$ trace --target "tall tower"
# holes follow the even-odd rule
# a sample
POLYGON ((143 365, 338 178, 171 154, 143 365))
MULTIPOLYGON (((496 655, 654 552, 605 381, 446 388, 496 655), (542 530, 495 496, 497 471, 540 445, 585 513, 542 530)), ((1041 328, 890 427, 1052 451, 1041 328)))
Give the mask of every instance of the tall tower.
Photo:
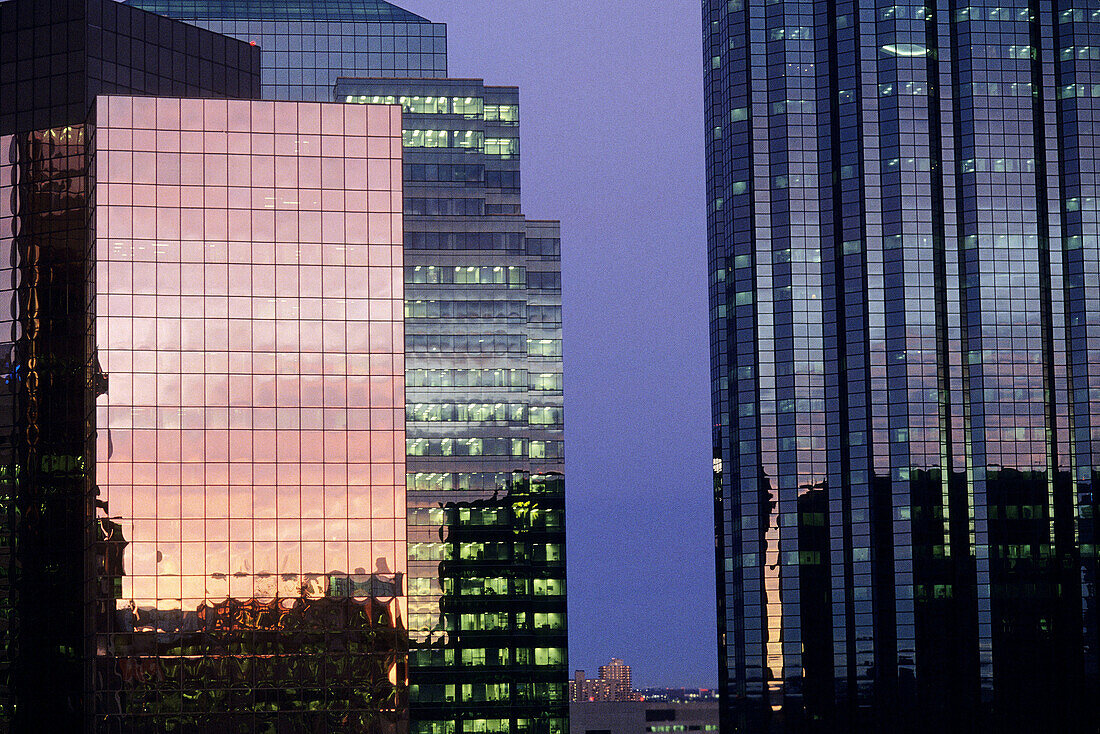
POLYGON ((1100 474, 1100 240, 1097 235, 1094 56, 1086 39, 1097 32, 1097 11, 1039 0, 1009 4, 815 2, 811 0, 707 0, 703 2, 719 644, 726 732, 1094 731, 1100 721, 1094 695, 1100 673, 1096 600, 1095 491, 1100 474))
POLYGON ((95 221, 89 169, 95 98, 102 94, 186 96, 196 98, 246 98, 259 92, 259 53, 246 44, 107 0, 8 0, 0 3, 0 258, 0 291, 4 305, 0 322, 0 558, 0 732, 45 729, 72 731, 80 728, 93 660, 96 574, 90 573, 90 527, 95 505, 94 473, 87 446, 96 429, 90 352, 92 287, 89 221, 95 221))

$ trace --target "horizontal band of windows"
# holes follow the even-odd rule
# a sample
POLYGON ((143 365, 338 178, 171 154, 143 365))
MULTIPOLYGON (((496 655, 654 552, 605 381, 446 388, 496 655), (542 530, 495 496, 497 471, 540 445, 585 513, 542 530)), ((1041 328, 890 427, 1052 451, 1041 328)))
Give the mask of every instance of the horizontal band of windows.
POLYGON ((429 198, 409 197, 404 200, 404 214, 411 216, 482 216, 485 212, 485 203, 483 199, 471 198, 429 198))
MULTIPOLYGON (((488 527, 525 527, 558 528, 563 526, 563 512, 558 509, 545 509, 525 503, 514 504, 511 509, 466 507, 458 508, 426 507, 409 509, 408 524, 412 526, 441 527, 445 525, 450 527, 461 526, 488 527)), ((493 592, 503 594, 507 593, 506 589, 493 592)), ((429 579, 417 579, 424 582, 429 579)))
POLYGON ((406 163, 404 167, 404 176, 406 181, 415 182, 485 183, 486 179, 486 172, 483 164, 428 164, 406 163))
POLYGON ((527 352, 529 356, 536 357, 562 357, 562 339, 528 339, 527 346, 527 352))
POLYGON ((530 560, 553 563, 562 560, 561 545, 556 543, 492 542, 466 542, 460 543, 438 542, 410 542, 408 546, 408 560, 413 561, 433 561, 458 559, 465 560, 496 561, 530 560))
POLYGON ((519 138, 485 137, 484 132, 472 130, 444 130, 428 129, 424 130, 406 129, 403 133, 403 143, 406 148, 437 148, 474 151, 506 159, 513 159, 519 155, 519 138))
POLYGON ((416 334, 406 334, 405 341, 406 353, 429 353, 486 354, 504 354, 523 355, 527 354, 527 339, 524 335, 510 334, 484 335, 416 334))
POLYGON ((512 288, 523 288, 526 284, 526 268, 521 266, 479 265, 445 266, 423 265, 405 267, 405 284, 506 285, 512 288))
POLYGON ((528 323, 557 325, 561 325, 561 306, 553 305, 534 305, 528 304, 528 323))
POLYGON ((412 491, 432 491, 501 490, 516 493, 561 493, 563 489, 563 477, 558 474, 538 474, 528 475, 522 472, 411 472, 406 474, 406 489, 412 491))
POLYGON ((415 369, 406 371, 406 387, 485 387, 528 388, 528 374, 526 370, 514 369, 415 369))
MULTIPOLYGON (((477 684, 413 684, 409 686, 409 701, 416 703, 431 702, 478 701, 496 702, 513 701, 510 683, 479 683, 477 684)), ((462 649, 462 666, 502 666, 511 665, 507 650, 492 649, 487 658, 485 649, 462 649)), ((564 701, 564 693, 558 690, 561 686, 554 684, 539 684, 537 697, 531 700, 546 701, 564 701)), ((500 719, 501 724, 496 724, 496 720, 483 719, 479 721, 477 731, 488 732, 503 732, 510 731, 510 719, 500 719), (488 728, 491 720, 495 728, 488 728)), ((419 731, 435 733, 436 729, 426 728, 419 731)), ((453 731, 453 721, 451 726, 438 731, 453 731)))
POLYGON ((415 318, 433 318, 446 319, 453 318, 526 320, 526 302, 514 300, 457 300, 451 301, 429 300, 408 300, 405 304, 405 317, 410 319, 415 318))
POLYGON ((406 420, 412 422, 494 422, 527 423, 527 405, 523 403, 417 403, 406 405, 406 420))
POLYGON ((541 272, 528 270, 527 277, 527 286, 529 290, 536 290, 557 291, 561 291, 561 273, 556 271, 549 271, 541 272))
POLYGON ((488 188, 513 190, 518 191, 520 187, 520 171, 486 171, 484 166, 479 164, 407 164, 405 166, 405 181, 411 183, 458 183, 474 185, 483 185, 488 188))
POLYGON ((518 215, 522 213, 519 202, 513 202, 511 203, 487 203, 485 207, 485 215, 491 216, 518 215))
POLYGON ((484 250, 510 252, 525 252, 524 234, 513 232, 427 232, 405 231, 405 248, 412 250, 484 250))
POLYGON ((418 148, 452 148, 484 151, 485 141, 484 133, 480 131, 468 130, 405 129, 403 133, 403 143, 405 147, 418 148))
POLYGON ((371 104, 400 104, 404 112, 414 114, 437 114, 462 116, 471 119, 482 118, 486 121, 507 124, 519 123, 518 104, 485 104, 483 98, 471 96, 459 97, 441 95, 437 96, 356 95, 346 95, 343 100, 348 103, 371 104))
POLYGON ((444 438, 440 439, 415 438, 406 440, 406 456, 496 456, 542 458, 561 458, 564 452, 564 441, 531 440, 516 438, 466 438, 462 439, 444 438))
POLYGON ((494 422, 525 423, 543 426, 557 426, 563 423, 564 408, 556 406, 530 406, 520 403, 418 403, 406 405, 406 420, 412 422, 494 422))
POLYGON ((544 238, 528 237, 526 241, 527 245, 526 250, 528 255, 539 256, 560 256, 560 238, 544 238))

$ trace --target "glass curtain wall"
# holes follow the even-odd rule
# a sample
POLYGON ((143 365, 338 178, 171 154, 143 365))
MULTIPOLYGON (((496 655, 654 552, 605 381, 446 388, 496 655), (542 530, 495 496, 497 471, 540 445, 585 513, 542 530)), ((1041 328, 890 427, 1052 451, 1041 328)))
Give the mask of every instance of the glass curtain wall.
POLYGON ((979 4, 735 0, 703 3, 707 107, 708 206, 720 660, 728 731, 1093 731, 1099 719, 1091 691, 1097 684, 1094 509, 1098 274, 1091 128, 1091 38, 1100 15, 1039 0, 979 4))
POLYGON ((93 535, 89 552, 94 598, 94 731, 179 731, 402 732, 407 726, 407 614, 405 598, 404 390, 400 111, 395 107, 100 96, 89 137, 94 259, 88 270, 89 405, 95 405, 93 535))
POLYGON ((267 99, 329 101, 337 76, 417 77, 446 77, 446 28, 382 0, 251 0, 244 2, 213 2, 206 0, 125 0, 129 5, 177 19, 259 46, 262 51, 262 97, 267 99))

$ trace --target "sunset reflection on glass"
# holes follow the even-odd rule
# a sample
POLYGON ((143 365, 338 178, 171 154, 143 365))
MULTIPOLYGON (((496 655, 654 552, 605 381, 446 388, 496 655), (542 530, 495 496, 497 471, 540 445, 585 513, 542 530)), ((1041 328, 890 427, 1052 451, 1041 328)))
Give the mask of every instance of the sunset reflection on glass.
POLYGON ((101 531, 98 653, 111 663, 97 667, 98 685, 121 690, 119 714, 179 715, 200 726, 205 712, 231 711, 235 721, 253 727, 277 711, 301 711, 301 723, 338 722, 347 732, 398 726, 404 708, 406 671, 403 305, 400 114, 397 108, 321 104, 100 97, 93 146, 95 185, 94 351, 102 376, 96 382, 98 524, 101 531))

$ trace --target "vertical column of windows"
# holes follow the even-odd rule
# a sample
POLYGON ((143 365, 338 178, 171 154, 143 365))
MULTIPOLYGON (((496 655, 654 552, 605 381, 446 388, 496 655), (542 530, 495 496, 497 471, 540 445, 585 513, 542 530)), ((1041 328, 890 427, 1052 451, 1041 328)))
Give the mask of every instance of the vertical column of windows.
POLYGON ((821 147, 830 153, 821 163, 822 180, 832 180, 832 186, 821 188, 823 238, 822 261, 826 315, 826 373, 832 383, 828 392, 837 396, 836 402, 828 405, 828 477, 829 495, 832 674, 836 681, 838 701, 852 700, 852 682, 866 677, 867 670, 856 672, 856 641, 860 640, 861 656, 873 654, 870 572, 870 484, 868 468, 869 409, 867 373, 863 203, 861 139, 861 77, 860 18, 855 3, 840 2, 833 13, 824 12, 831 30, 831 41, 823 46, 824 62, 828 63, 830 83, 819 91, 819 117, 823 119, 821 147))
POLYGON ((878 69, 883 60, 877 29, 880 8, 859 7, 860 68, 859 85, 860 107, 862 186, 865 225, 863 241, 867 324, 867 343, 870 395, 880 396, 869 405, 867 433, 869 476, 868 500, 865 507, 858 506, 853 498, 853 523, 866 523, 863 538, 852 537, 852 597, 853 641, 848 645, 852 659, 847 670, 851 676, 849 698, 854 700, 857 712, 869 710, 875 693, 873 672, 883 667, 875 664, 884 654, 886 640, 878 635, 880 608, 889 595, 885 589, 878 595, 869 592, 875 588, 872 559, 879 555, 883 563, 889 556, 868 548, 866 555, 856 553, 861 542, 873 545, 880 543, 882 520, 878 513, 890 466, 886 436, 888 403, 882 396, 886 395, 886 336, 885 327, 886 289, 883 265, 883 227, 886 205, 883 195, 883 127, 889 129, 890 115, 882 113, 883 101, 879 96, 878 69))
POLYGON ((758 415, 756 423, 738 426, 740 461, 740 490, 743 504, 742 521, 753 530, 742 537, 746 552, 751 552, 755 568, 745 571, 745 591, 752 605, 746 609, 746 683, 752 703, 765 710, 781 704, 770 697, 773 685, 781 685, 782 668, 781 619, 779 547, 774 518, 779 510, 775 495, 778 455, 775 407, 775 340, 759 333, 759 326, 774 327, 774 299, 772 272, 772 163, 770 134, 772 123, 770 116, 773 86, 769 67, 781 61, 774 59, 768 38, 775 25, 779 8, 760 2, 749 2, 751 90, 753 179, 751 185, 755 235, 752 269, 746 272, 751 288, 732 283, 736 308, 734 320, 740 327, 736 333, 739 387, 751 388, 758 415))
POLYGON ((915 585, 914 570, 917 563, 911 509, 917 499, 928 492, 928 465, 938 465, 938 412, 936 404, 936 359, 929 134, 926 18, 927 10, 922 3, 878 4, 878 90, 882 131, 883 265, 886 326, 885 330, 887 421, 876 424, 876 441, 881 439, 889 460, 890 534, 882 538, 880 559, 893 567, 892 598, 880 600, 881 630, 886 637, 879 659, 892 676, 917 676, 915 585))
MULTIPOLYGON (((751 679, 756 695, 748 706, 759 707, 760 675, 746 670, 746 660, 759 660, 762 641, 759 606, 754 598, 747 612, 743 596, 745 588, 759 588, 760 553, 751 540, 756 528, 756 493, 743 492, 741 487, 758 486, 757 401, 754 374, 755 337, 751 316, 754 307, 745 295, 753 289, 752 247, 753 210, 749 185, 752 168, 753 133, 749 113, 749 72, 747 10, 743 0, 722 0, 708 3, 704 19, 709 41, 706 47, 708 99, 708 182, 711 204, 708 222, 710 239, 709 266, 711 274, 711 329, 715 462, 715 500, 719 587, 720 681, 727 702, 746 699, 751 679), (750 326, 737 329, 737 322, 750 326)), ((723 712, 730 727, 730 711, 723 712)))
POLYGON ((1058 148, 1062 203, 1060 210, 1063 236, 1059 253, 1064 275, 1065 346, 1068 396, 1068 443, 1074 499, 1076 504, 1076 539, 1080 549, 1086 685, 1094 685, 1100 674, 1100 620, 1096 598, 1096 584, 1098 576, 1096 512, 1098 487, 1100 480, 1100 372, 1094 365, 1100 344, 1100 245, 1096 242, 1100 226, 1100 189, 1093 172, 1100 154, 1092 130, 1098 104, 1089 84, 1100 71, 1095 49, 1100 43, 1100 13, 1093 8, 1056 4, 1051 13, 1056 57, 1055 80, 1057 96, 1058 148))

